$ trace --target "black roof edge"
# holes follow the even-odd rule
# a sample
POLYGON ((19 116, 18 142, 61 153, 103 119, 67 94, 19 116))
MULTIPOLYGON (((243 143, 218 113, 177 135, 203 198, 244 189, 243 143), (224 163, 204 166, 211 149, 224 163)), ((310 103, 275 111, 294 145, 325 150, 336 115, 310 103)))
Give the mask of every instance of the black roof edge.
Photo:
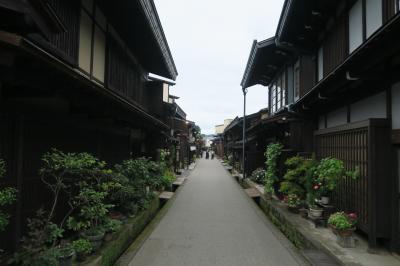
POLYGON ((153 34, 163 55, 163 59, 171 75, 171 79, 176 80, 178 73, 173 57, 166 38, 159 16, 154 2, 153 0, 139 0, 140 4, 141 5, 150 26, 153 32, 153 34))
POLYGON ((272 37, 267 39, 260 42, 257 42, 257 40, 254 40, 252 46, 249 57, 244 74, 242 80, 241 84, 242 89, 245 89, 249 87, 248 84, 248 80, 250 76, 254 66, 254 61, 256 57, 258 50, 259 49, 272 45, 276 45, 275 38, 276 37, 272 37))

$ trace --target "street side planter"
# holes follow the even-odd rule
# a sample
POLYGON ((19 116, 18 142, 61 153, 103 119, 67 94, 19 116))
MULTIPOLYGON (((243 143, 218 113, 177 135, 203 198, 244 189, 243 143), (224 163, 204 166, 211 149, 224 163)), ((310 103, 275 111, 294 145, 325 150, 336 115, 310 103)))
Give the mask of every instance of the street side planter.
POLYGON ((116 234, 115 239, 109 242, 104 243, 102 247, 93 255, 87 258, 81 265, 102 266, 113 265, 129 246, 140 234, 145 228, 150 221, 155 217, 159 210, 160 206, 160 202, 157 196, 151 202, 148 209, 141 212, 134 217, 129 219, 116 234))

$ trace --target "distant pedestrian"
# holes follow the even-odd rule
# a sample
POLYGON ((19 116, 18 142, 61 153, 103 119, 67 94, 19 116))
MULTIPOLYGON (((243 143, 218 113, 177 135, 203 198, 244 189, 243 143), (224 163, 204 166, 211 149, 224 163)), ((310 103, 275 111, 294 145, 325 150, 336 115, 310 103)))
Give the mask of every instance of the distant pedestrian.
POLYGON ((209 153, 210 152, 206 151, 206 159, 209 159, 209 153))
POLYGON ((211 151, 211 158, 213 161, 214 157, 214 151, 211 151))

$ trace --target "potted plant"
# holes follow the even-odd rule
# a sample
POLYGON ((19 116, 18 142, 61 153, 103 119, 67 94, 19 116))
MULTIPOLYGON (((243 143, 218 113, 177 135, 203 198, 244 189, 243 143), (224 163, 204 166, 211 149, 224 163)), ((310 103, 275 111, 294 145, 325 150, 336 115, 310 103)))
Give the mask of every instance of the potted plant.
POLYGON ((75 251, 77 256, 77 260, 81 262, 85 260, 86 256, 92 252, 92 246, 90 242, 88 240, 84 239, 79 239, 72 242, 72 246, 75 251))
POLYGON ((344 212, 336 212, 329 217, 328 222, 329 225, 334 233, 342 237, 348 237, 352 236, 354 231, 355 231, 355 227, 357 223, 357 215, 354 213, 347 214, 344 212))
POLYGON ((319 192, 320 196, 320 200, 321 204, 327 205, 330 201, 329 194, 336 188, 338 183, 340 179, 344 177, 346 173, 345 170, 343 161, 333 158, 328 157, 321 160, 315 170, 315 182, 314 186, 318 187, 319 192))
POLYGON ((288 208, 289 211, 295 213, 299 213, 299 208, 301 207, 302 203, 300 197, 295 194, 291 194, 287 196, 286 200, 288 208))
POLYGON ((75 203, 78 207, 79 212, 74 216, 69 217, 68 222, 68 227, 75 231, 81 231, 81 236, 91 242, 93 247, 93 250, 97 250, 101 247, 102 241, 105 235, 104 227, 109 209, 113 207, 113 205, 104 203, 105 199, 107 195, 107 192, 97 191, 94 188, 84 187, 79 194, 75 199, 75 203))
POLYGON ((58 255, 59 266, 71 266, 72 264, 72 260, 75 253, 74 249, 71 244, 67 243, 69 244, 63 245, 58 247, 59 257, 58 255))
POLYGON ((265 185, 265 178, 266 172, 263 168, 259 168, 253 171, 251 176, 250 177, 251 180, 256 183, 261 185, 265 185))
POLYGON ((109 242, 113 240, 114 238, 115 232, 116 232, 121 228, 122 224, 121 220, 109 219, 105 224, 103 227, 106 234, 105 233, 104 241, 109 242))

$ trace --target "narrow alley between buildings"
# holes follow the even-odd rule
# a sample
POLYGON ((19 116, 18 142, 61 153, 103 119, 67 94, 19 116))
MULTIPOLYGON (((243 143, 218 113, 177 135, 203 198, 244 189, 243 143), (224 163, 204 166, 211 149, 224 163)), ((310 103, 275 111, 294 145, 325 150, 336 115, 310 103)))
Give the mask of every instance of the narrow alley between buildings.
POLYGON ((196 265, 227 265, 231 266, 254 265, 303 265, 302 261, 294 247, 271 223, 222 166, 218 160, 207 160, 201 159, 183 187, 170 209, 128 265, 143 266, 152 266, 161 265, 165 266, 196 265))

